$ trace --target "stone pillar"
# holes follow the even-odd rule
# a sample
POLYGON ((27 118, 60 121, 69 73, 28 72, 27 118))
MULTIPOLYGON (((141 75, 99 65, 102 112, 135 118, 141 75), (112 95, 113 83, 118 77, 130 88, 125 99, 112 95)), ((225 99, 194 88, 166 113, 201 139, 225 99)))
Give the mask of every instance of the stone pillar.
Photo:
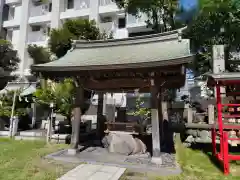
POLYGON ((31 5, 32 1, 30 0, 26 0, 22 1, 22 10, 20 22, 20 27, 18 45, 18 51, 19 57, 21 61, 19 65, 19 71, 20 75, 24 75, 24 71, 28 69, 30 65, 31 62, 28 62, 30 59, 28 55, 27 49, 28 33, 29 26, 28 22, 30 13, 31 5))
POLYGON ((53 130, 52 125, 52 113, 48 120, 47 127, 47 134, 46 141, 48 144, 51 140, 52 136, 52 128, 53 130))
POLYGON ((32 115, 32 128, 35 128, 36 126, 36 103, 31 103, 32 115))
POLYGON ((79 138, 80 132, 80 126, 82 113, 81 109, 81 105, 83 105, 84 101, 84 91, 82 87, 76 87, 75 101, 74 104, 74 116, 72 122, 72 127, 71 144, 71 149, 68 149, 68 153, 71 155, 75 155, 78 151, 79 138))
MULTIPOLYGON (((225 60, 224 49, 224 45, 214 45, 213 48, 213 72, 214 74, 218 74, 224 72, 225 70, 225 60)), ((225 88, 223 87, 221 87, 221 93, 225 93, 225 88)), ((224 95, 220 95, 223 97, 224 97, 224 95)), ((215 92, 215 96, 216 98, 216 94, 215 92)), ((216 93, 216 90, 215 91, 216 93)))
POLYGON ((162 160, 160 156, 161 155, 160 138, 160 129, 159 117, 158 102, 157 98, 158 94, 158 90, 153 79, 151 81, 151 89, 150 87, 151 93, 151 114, 152 132, 152 162, 156 164, 161 164, 162 162, 162 160))
POLYGON ((208 106, 208 124, 214 124, 215 118, 215 109, 214 105, 210 104, 208 106))
POLYGON ((193 111, 191 107, 188 107, 187 110, 187 123, 192 123, 193 121, 193 111))
POLYGON ((18 131, 18 127, 19 119, 16 115, 13 120, 13 125, 12 132, 12 136, 13 136, 17 135, 18 131))
POLYGON ((95 20, 96 24, 100 23, 99 22, 99 0, 90 0, 90 11, 89 20, 95 20))
POLYGON ((52 0, 52 5, 51 20, 51 29, 53 28, 57 28, 61 27, 62 23, 60 17, 61 12, 65 11, 64 10, 65 1, 63 0, 52 0))

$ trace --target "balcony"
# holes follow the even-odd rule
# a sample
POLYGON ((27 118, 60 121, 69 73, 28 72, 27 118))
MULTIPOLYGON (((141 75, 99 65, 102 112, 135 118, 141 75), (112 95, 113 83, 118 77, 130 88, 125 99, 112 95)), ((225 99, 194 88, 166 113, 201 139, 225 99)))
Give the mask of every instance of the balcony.
POLYGON ((146 20, 148 20, 148 19, 147 15, 143 14, 142 14, 138 17, 136 17, 130 14, 128 14, 127 17, 127 21, 126 26, 128 30, 130 33, 133 32, 140 32, 147 31, 150 29, 148 28, 147 27, 146 20))
POLYGON ((5 4, 16 4, 21 2, 21 0, 5 0, 5 4))
POLYGON ((34 32, 32 31, 28 33, 28 44, 35 44, 37 45, 46 47, 47 45, 48 38, 47 34, 43 33, 42 29, 41 31, 34 31, 34 32))
POLYGON ((142 26, 146 26, 146 20, 148 20, 148 17, 146 15, 142 14, 138 17, 136 17, 130 14, 128 14, 127 17, 127 27, 132 28, 130 27, 142 26))
POLYGON ((74 9, 77 10, 89 9, 90 7, 90 0, 80 0, 76 1, 76 3, 74 5, 74 9))
POLYGON ((3 22, 3 27, 6 28, 11 28, 20 26, 20 21, 13 19, 9 20, 3 22))
POLYGON ((81 9, 79 10, 71 9, 67 9, 64 13, 63 11, 60 15, 60 18, 61 20, 66 19, 76 18, 80 17, 84 17, 89 16, 90 12, 89 8, 85 9, 81 9))
POLYGON ((73 7, 70 7, 60 14, 60 19, 66 19, 73 18, 84 17, 89 16, 90 12, 90 0, 78 0, 77 2, 76 0, 73 7))
POLYGON ((45 4, 37 6, 32 6, 30 11, 29 24, 39 23, 43 23, 50 22, 51 20, 51 13, 48 11, 50 11, 49 6, 49 4, 45 4))
POLYGON ((115 26, 114 22, 108 22, 104 23, 101 23, 99 24, 99 28, 101 32, 106 32, 109 36, 109 34, 114 32, 115 28, 115 26))
POLYGON ((100 0, 99 3, 100 6, 105 6, 115 4, 114 0, 100 0))
POLYGON ((114 13, 119 12, 124 12, 124 10, 121 10, 119 9, 114 1, 115 0, 100 0, 99 3, 99 13, 102 14, 114 13))

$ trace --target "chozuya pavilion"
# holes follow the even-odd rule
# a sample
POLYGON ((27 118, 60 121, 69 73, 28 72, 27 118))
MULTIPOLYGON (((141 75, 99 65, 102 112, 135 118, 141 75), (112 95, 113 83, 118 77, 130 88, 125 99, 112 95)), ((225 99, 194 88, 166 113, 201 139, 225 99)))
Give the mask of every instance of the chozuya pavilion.
MULTIPOLYGON (((194 57, 190 52, 190 43, 188 39, 182 39, 182 29, 173 31, 157 34, 130 38, 106 40, 88 41, 78 40, 73 43, 73 48, 63 57, 55 61, 44 64, 32 65, 32 71, 46 78, 55 79, 69 77, 74 78, 76 86, 75 102, 74 107, 74 119, 72 123, 72 136, 71 140, 72 148, 71 152, 76 152, 79 141, 79 126, 81 117, 84 113, 83 107, 87 99, 86 90, 94 90, 97 92, 120 92, 138 89, 142 92, 151 92, 151 112, 152 134, 152 160, 156 161, 160 160, 160 131, 162 115, 161 103, 162 99, 161 92, 167 88, 179 88, 183 86, 185 82, 185 65, 189 63, 194 57)), ((98 126, 102 123, 98 117, 98 126)), ((104 130, 98 127, 97 130, 102 131, 104 130)), ((100 109, 102 103, 98 103, 100 109)))

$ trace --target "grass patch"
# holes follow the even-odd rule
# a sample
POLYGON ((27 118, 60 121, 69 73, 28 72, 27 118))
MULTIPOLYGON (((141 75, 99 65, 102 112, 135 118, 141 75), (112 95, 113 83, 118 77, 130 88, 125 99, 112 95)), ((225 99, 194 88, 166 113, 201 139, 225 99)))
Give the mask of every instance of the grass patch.
MULTIPOLYGON (((240 178, 240 163, 235 162, 231 163, 230 168, 231 166, 231 174, 228 176, 224 176, 221 170, 210 160, 209 155, 200 150, 194 150, 183 146, 179 139, 176 142, 177 160, 181 167, 183 171, 182 175, 177 176, 159 177, 149 174, 145 175, 145 178, 151 180, 239 180, 240 178)), ((122 178, 122 180, 131 180, 131 176, 128 176, 129 172, 129 170, 122 178)), ((139 176, 139 179, 143 177, 139 176)), ((136 173, 135 180, 137 175, 136 173)))
POLYGON ((42 141, 17 141, 9 139, 2 139, 1 137, 0 142, 0 179, 9 180, 17 179, 18 180, 54 180, 63 174, 70 169, 74 168, 74 165, 57 163, 56 161, 47 160, 42 158, 49 153, 68 147, 65 145, 61 145, 57 144, 53 145, 47 145, 42 141))
MULTIPOLYGON (((57 144, 51 145, 47 145, 42 141, 16 141, 9 139, 0 139, 0 180, 14 180, 12 179, 20 180, 55 180, 63 174, 77 165, 73 164, 62 163, 51 160, 43 159, 45 155, 59 150, 67 147, 67 145, 61 145, 57 144)), ((144 179, 153 180, 240 180, 240 166, 239 162, 233 162, 231 165, 231 175, 225 177, 220 170, 214 165, 207 154, 199 150, 193 150, 189 148, 185 148, 177 139, 176 145, 177 155, 177 159, 182 168, 183 172, 180 176, 164 177, 157 177, 151 174, 143 173, 138 173, 127 171, 121 179, 127 180, 136 179, 140 180, 144 179)))

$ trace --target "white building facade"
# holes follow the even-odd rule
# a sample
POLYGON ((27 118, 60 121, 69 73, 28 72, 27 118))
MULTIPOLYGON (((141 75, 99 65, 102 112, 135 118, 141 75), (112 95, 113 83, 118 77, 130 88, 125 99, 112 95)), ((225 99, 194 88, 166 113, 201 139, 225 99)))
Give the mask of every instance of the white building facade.
POLYGON ((27 48, 29 44, 34 44, 47 47, 48 34, 52 28, 60 28, 66 19, 82 18, 91 20, 95 20, 98 26, 103 31, 112 32, 115 39, 124 38, 131 36, 131 34, 152 31, 148 29, 145 22, 147 18, 143 15, 138 18, 134 16, 126 14, 123 10, 119 9, 113 0, 0 0, 0 17, 1 35, 5 37, 8 40, 12 42, 14 49, 16 49, 21 60, 17 74, 27 76, 31 74, 29 68, 32 62, 28 55, 27 48))

